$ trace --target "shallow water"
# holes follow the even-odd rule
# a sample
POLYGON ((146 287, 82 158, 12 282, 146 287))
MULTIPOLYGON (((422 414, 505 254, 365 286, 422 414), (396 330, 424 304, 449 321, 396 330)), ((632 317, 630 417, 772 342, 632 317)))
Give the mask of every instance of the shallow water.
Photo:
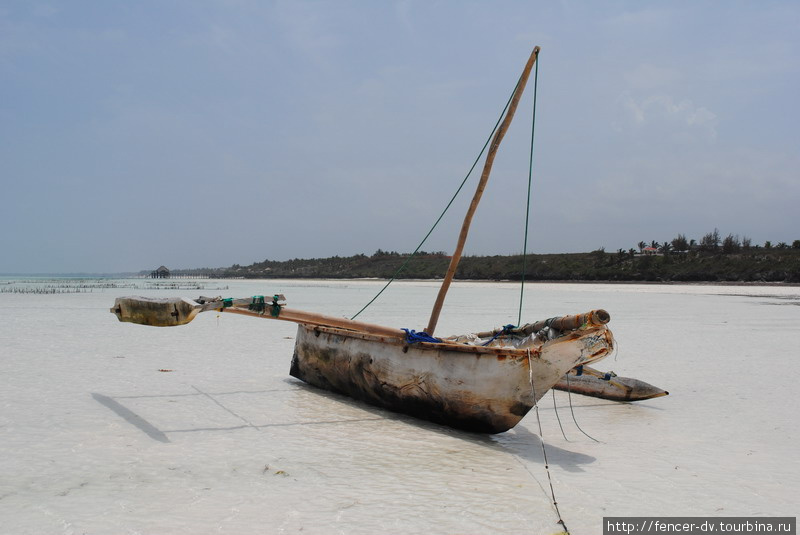
MULTIPOLYGON (((288 376, 295 328, 294 324, 208 312, 181 328, 155 328, 119 323, 109 311, 115 297, 125 295, 171 296, 285 294, 291 307, 334 315, 353 315, 383 285, 376 281, 181 281, 201 288, 148 289, 140 279, 105 287, 93 282, 81 293, 0 294, 0 533, 231 533, 433 533, 556 533, 559 529, 544 465, 536 413, 532 411, 514 430, 493 437, 468 434, 388 412, 308 387, 288 376)), ((562 516, 573 535, 601 533, 602 516, 796 515, 800 483, 794 366, 800 316, 800 288, 763 286, 528 284, 523 322, 606 307, 620 351, 596 366, 669 389, 671 396, 628 405, 572 395, 575 420, 593 440, 577 429, 566 393, 549 394, 542 400, 539 415, 555 493, 562 516)), ((509 283, 454 283, 436 333, 446 335, 516 323, 519 287, 509 283)), ((439 285, 428 282, 397 282, 358 319, 400 327, 423 328, 439 285)), ((42 287, 43 281, 29 280, 16 286, 42 287)))

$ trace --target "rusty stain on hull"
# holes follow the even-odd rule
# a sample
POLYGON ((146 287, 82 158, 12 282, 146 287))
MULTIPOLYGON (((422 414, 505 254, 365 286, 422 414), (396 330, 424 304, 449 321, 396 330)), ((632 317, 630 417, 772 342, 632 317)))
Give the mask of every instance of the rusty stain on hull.
POLYGON ((314 386, 339 393, 388 409, 465 430, 484 433, 498 433, 510 429, 524 417, 538 399, 548 390, 571 368, 583 362, 590 362, 608 354, 613 346, 612 334, 603 326, 573 332, 530 350, 450 344, 417 343, 410 346, 401 340, 342 329, 299 324, 290 374, 314 386))

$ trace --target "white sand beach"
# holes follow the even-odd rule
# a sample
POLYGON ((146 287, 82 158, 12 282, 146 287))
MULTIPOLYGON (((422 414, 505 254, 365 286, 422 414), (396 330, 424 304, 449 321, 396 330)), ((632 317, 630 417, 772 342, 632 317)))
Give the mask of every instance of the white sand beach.
MULTIPOLYGON (((389 412, 307 386, 288 376, 295 328, 293 324, 208 312, 184 327, 156 328, 121 323, 108 311, 117 295, 171 296, 285 294, 291 307, 335 315, 352 315, 382 286, 378 281, 197 281, 201 289, 94 288, 82 293, 30 294, 0 293, 0 534, 395 534, 551 534, 561 531, 550 495, 535 411, 509 432, 492 436, 469 434, 389 412)), ((572 410, 584 434, 576 427, 566 392, 545 395, 539 411, 554 490, 563 519, 573 535, 601 534, 602 516, 797 516, 800 491, 796 364, 800 317, 800 288, 779 286, 528 284, 524 322, 605 307, 609 312, 619 352, 595 366, 668 389, 670 396, 637 403, 618 403, 572 395, 572 410)), ((437 332, 444 335, 481 330, 516 321, 517 284, 460 282, 453 284, 437 332)), ((436 294, 435 282, 397 282, 359 319, 399 327, 422 328, 436 294)))

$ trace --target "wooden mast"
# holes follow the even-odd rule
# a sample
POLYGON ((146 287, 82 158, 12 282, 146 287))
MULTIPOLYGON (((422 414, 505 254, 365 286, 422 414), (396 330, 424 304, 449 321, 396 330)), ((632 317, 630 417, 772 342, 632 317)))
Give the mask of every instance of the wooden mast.
POLYGON ((472 219, 487 183, 499 145, 503 138, 512 120, 520 99, 525 87, 532 68, 538 56, 541 47, 535 46, 526 64, 514 93, 508 110, 503 121, 496 133, 489 148, 481 177, 461 228, 459 239, 444 280, 440 289, 425 332, 430 335, 434 333, 445 297, 454 276, 462 255, 464 246, 472 219))

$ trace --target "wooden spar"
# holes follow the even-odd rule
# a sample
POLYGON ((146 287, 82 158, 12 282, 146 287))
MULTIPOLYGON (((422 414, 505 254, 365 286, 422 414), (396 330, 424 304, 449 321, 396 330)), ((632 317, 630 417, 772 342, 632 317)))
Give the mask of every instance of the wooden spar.
MULTIPOLYGON (((610 321, 610 314, 603 309, 597 309, 582 314, 562 316, 527 324, 516 328, 511 331, 514 334, 528 335, 539 332, 546 327, 552 328, 557 331, 568 331, 575 330, 584 326, 598 326, 606 324, 610 321)), ((475 335, 480 338, 486 338, 494 336, 503 332, 505 328, 498 328, 491 331, 480 332, 475 335)))
POLYGON ((277 317, 262 313, 245 309, 235 308, 229 308, 221 309, 226 313, 232 313, 262 318, 282 320, 314 326, 337 327, 376 335, 387 336, 397 338, 405 338, 406 334, 403 330, 384 326, 356 321, 345 318, 330 316, 282 307, 277 317))
POLYGON ((462 225, 458 241, 444 280, 438 294, 425 332, 432 336, 435 330, 444 300, 461 258, 471 222, 488 180, 498 148, 512 120, 531 71, 541 47, 535 46, 525 66, 514 93, 508 110, 503 121, 495 134, 489 149, 479 183, 462 225))
MULTIPOLYGON (((406 334, 404 330, 351 320, 346 318, 331 316, 289 308, 279 304, 280 310, 276 316, 270 315, 271 304, 267 302, 263 305, 266 310, 256 311, 237 307, 248 306, 252 299, 237 299, 229 301, 232 306, 225 306, 223 300, 216 299, 201 303, 186 298, 151 298, 130 296, 117 298, 111 312, 115 314, 120 321, 152 326, 165 327, 184 325, 192 321, 198 313, 213 310, 228 312, 271 319, 276 319, 316 326, 335 327, 395 338, 404 338, 406 334)), ((283 295, 276 295, 277 300, 284 300, 283 295)))
POLYGON ((541 330, 546 327, 549 327, 559 331, 575 330, 584 325, 590 325, 594 326, 603 325, 610 321, 610 315, 605 309, 597 309, 584 314, 565 316, 548 320, 542 320, 522 327, 518 330, 526 334, 530 334, 541 330))

